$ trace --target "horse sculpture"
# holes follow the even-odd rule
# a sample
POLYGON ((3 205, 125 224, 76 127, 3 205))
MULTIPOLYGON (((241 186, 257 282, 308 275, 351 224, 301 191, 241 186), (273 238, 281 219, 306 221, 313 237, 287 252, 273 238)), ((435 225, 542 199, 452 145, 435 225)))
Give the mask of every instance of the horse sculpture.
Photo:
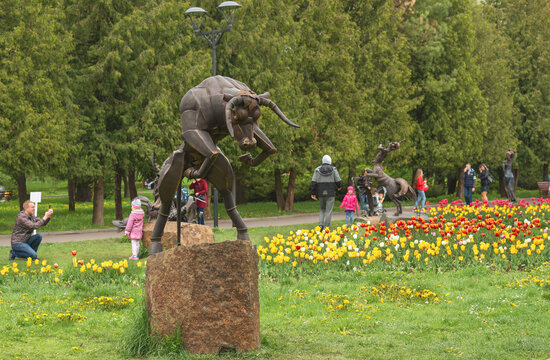
POLYGON ((243 83, 228 77, 214 76, 206 79, 184 95, 180 103, 183 144, 164 163, 160 170, 156 185, 161 202, 159 213, 152 235, 149 253, 153 254, 162 251, 161 239, 169 212, 171 202, 183 176, 190 179, 203 178, 212 183, 219 191, 224 199, 224 204, 228 215, 237 229, 237 240, 250 240, 245 223, 237 210, 232 197, 232 189, 234 181, 233 169, 229 161, 218 147, 216 143, 228 135, 234 137, 243 152, 258 146, 262 151, 254 158, 248 153, 241 155, 239 160, 251 166, 257 166, 278 150, 258 126, 258 120, 261 115, 260 106, 267 106, 285 123, 294 127, 300 127, 289 120, 269 98, 270 93, 256 94, 243 83))
MULTIPOLYGON (((386 196, 394 202, 397 210, 394 215, 397 216, 402 213, 402 207, 399 198, 408 194, 413 201, 416 201, 416 193, 404 178, 393 178, 385 173, 381 163, 391 151, 399 149, 400 145, 400 142, 390 142, 386 149, 381 143, 378 147, 379 152, 377 154, 374 161, 373 160, 374 165, 373 169, 367 169, 367 176, 372 177, 382 186, 386 187, 386 196)), ((373 211, 371 204, 369 204, 370 211, 373 211)))

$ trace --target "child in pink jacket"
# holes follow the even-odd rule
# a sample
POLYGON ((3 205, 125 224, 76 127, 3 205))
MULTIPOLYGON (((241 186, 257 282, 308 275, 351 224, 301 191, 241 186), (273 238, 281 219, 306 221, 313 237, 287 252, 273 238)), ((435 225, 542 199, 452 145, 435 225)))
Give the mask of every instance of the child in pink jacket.
POLYGON ((133 260, 137 260, 139 259, 138 255, 140 246, 140 241, 142 237, 143 219, 145 214, 141 207, 141 202, 139 198, 136 198, 131 202, 132 208, 125 230, 125 233, 131 241, 132 245, 132 255, 129 259, 133 260))
POLYGON ((349 186, 347 189, 348 191, 343 200, 339 208, 344 208, 346 213, 345 224, 350 226, 353 222, 353 220, 355 209, 359 210, 359 204, 352 186, 349 186))

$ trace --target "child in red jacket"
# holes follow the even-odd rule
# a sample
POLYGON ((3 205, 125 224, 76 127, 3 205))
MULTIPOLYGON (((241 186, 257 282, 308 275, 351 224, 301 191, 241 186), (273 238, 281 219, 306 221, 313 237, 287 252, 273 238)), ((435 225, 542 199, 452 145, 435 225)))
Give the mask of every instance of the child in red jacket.
POLYGON ((353 222, 355 209, 360 210, 359 204, 352 186, 348 186, 348 191, 343 200, 339 208, 344 208, 346 213, 345 224, 350 226, 353 222))

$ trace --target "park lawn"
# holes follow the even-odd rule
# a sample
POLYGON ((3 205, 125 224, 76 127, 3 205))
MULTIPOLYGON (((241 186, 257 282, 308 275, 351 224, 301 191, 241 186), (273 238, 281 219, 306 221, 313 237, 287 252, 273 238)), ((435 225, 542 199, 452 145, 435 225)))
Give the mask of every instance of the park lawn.
MULTIPOLYGON (((532 276, 546 278, 550 269, 548 265, 523 271, 502 271, 479 265, 448 272, 423 271, 409 272, 368 269, 355 272, 332 263, 313 272, 305 270, 283 271, 273 274, 261 263, 259 284, 260 304, 261 348, 246 354, 227 353, 219 356, 189 355, 168 339, 148 348, 149 353, 135 358, 161 359, 184 358, 195 359, 220 358, 301 359, 459 359, 497 358, 510 359, 543 358, 550 356, 550 327, 550 286, 527 281, 523 286, 507 286, 532 276), (412 289, 433 291, 440 301, 434 303, 432 295, 428 302, 398 298, 393 300, 373 295, 372 285, 380 289, 393 284, 412 289)), ((102 274, 81 271, 73 267, 71 251, 78 250, 77 258, 88 262, 94 258, 96 265, 108 260, 123 261, 129 255, 130 244, 119 238, 68 243, 42 244, 38 255, 50 265, 57 262, 64 271, 57 284, 53 273, 15 278, 12 273, 0 277, 0 352, 4 358, 38 359, 95 359, 100 358, 117 359, 132 358, 127 350, 136 344, 127 338, 143 325, 143 302, 144 266, 138 268, 136 262, 129 262, 124 274, 107 268, 102 274), (93 298, 100 296, 112 297, 103 305, 93 298), (71 315, 60 320, 58 316, 68 310, 71 315), (123 298, 130 298, 134 301, 122 305, 123 298)), ((251 238, 258 246, 267 235, 287 234, 301 226, 286 226, 250 229, 251 238)), ((216 242, 235 239, 235 230, 215 229, 216 242)), ((0 267, 10 264, 7 260, 8 247, 2 247, 0 267)), ((25 260, 16 260, 20 270, 27 268, 25 260)), ((33 263, 29 269, 40 270, 33 263)))

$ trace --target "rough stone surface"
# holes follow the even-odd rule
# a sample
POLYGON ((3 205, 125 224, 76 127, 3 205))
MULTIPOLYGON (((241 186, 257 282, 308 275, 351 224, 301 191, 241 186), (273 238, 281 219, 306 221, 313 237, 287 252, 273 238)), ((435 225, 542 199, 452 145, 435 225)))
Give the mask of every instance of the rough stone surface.
MULTIPOLYGON (((209 226, 200 225, 189 223, 181 223, 181 245, 189 245, 203 243, 213 243, 214 239, 213 232, 209 226)), ((166 224, 161 241, 164 249, 169 249, 177 246, 177 222, 168 221, 166 224)), ((157 221, 152 221, 143 225, 143 234, 142 243, 144 247, 149 248, 152 231, 156 222, 157 221)))
POLYGON ((157 254, 149 256, 147 262, 145 287, 147 308, 152 331, 159 336, 171 335, 180 329, 182 343, 187 350, 193 353, 217 353, 221 351, 248 351, 260 347, 258 277, 258 256, 254 246, 249 241, 231 241, 227 242, 179 246, 157 254))

